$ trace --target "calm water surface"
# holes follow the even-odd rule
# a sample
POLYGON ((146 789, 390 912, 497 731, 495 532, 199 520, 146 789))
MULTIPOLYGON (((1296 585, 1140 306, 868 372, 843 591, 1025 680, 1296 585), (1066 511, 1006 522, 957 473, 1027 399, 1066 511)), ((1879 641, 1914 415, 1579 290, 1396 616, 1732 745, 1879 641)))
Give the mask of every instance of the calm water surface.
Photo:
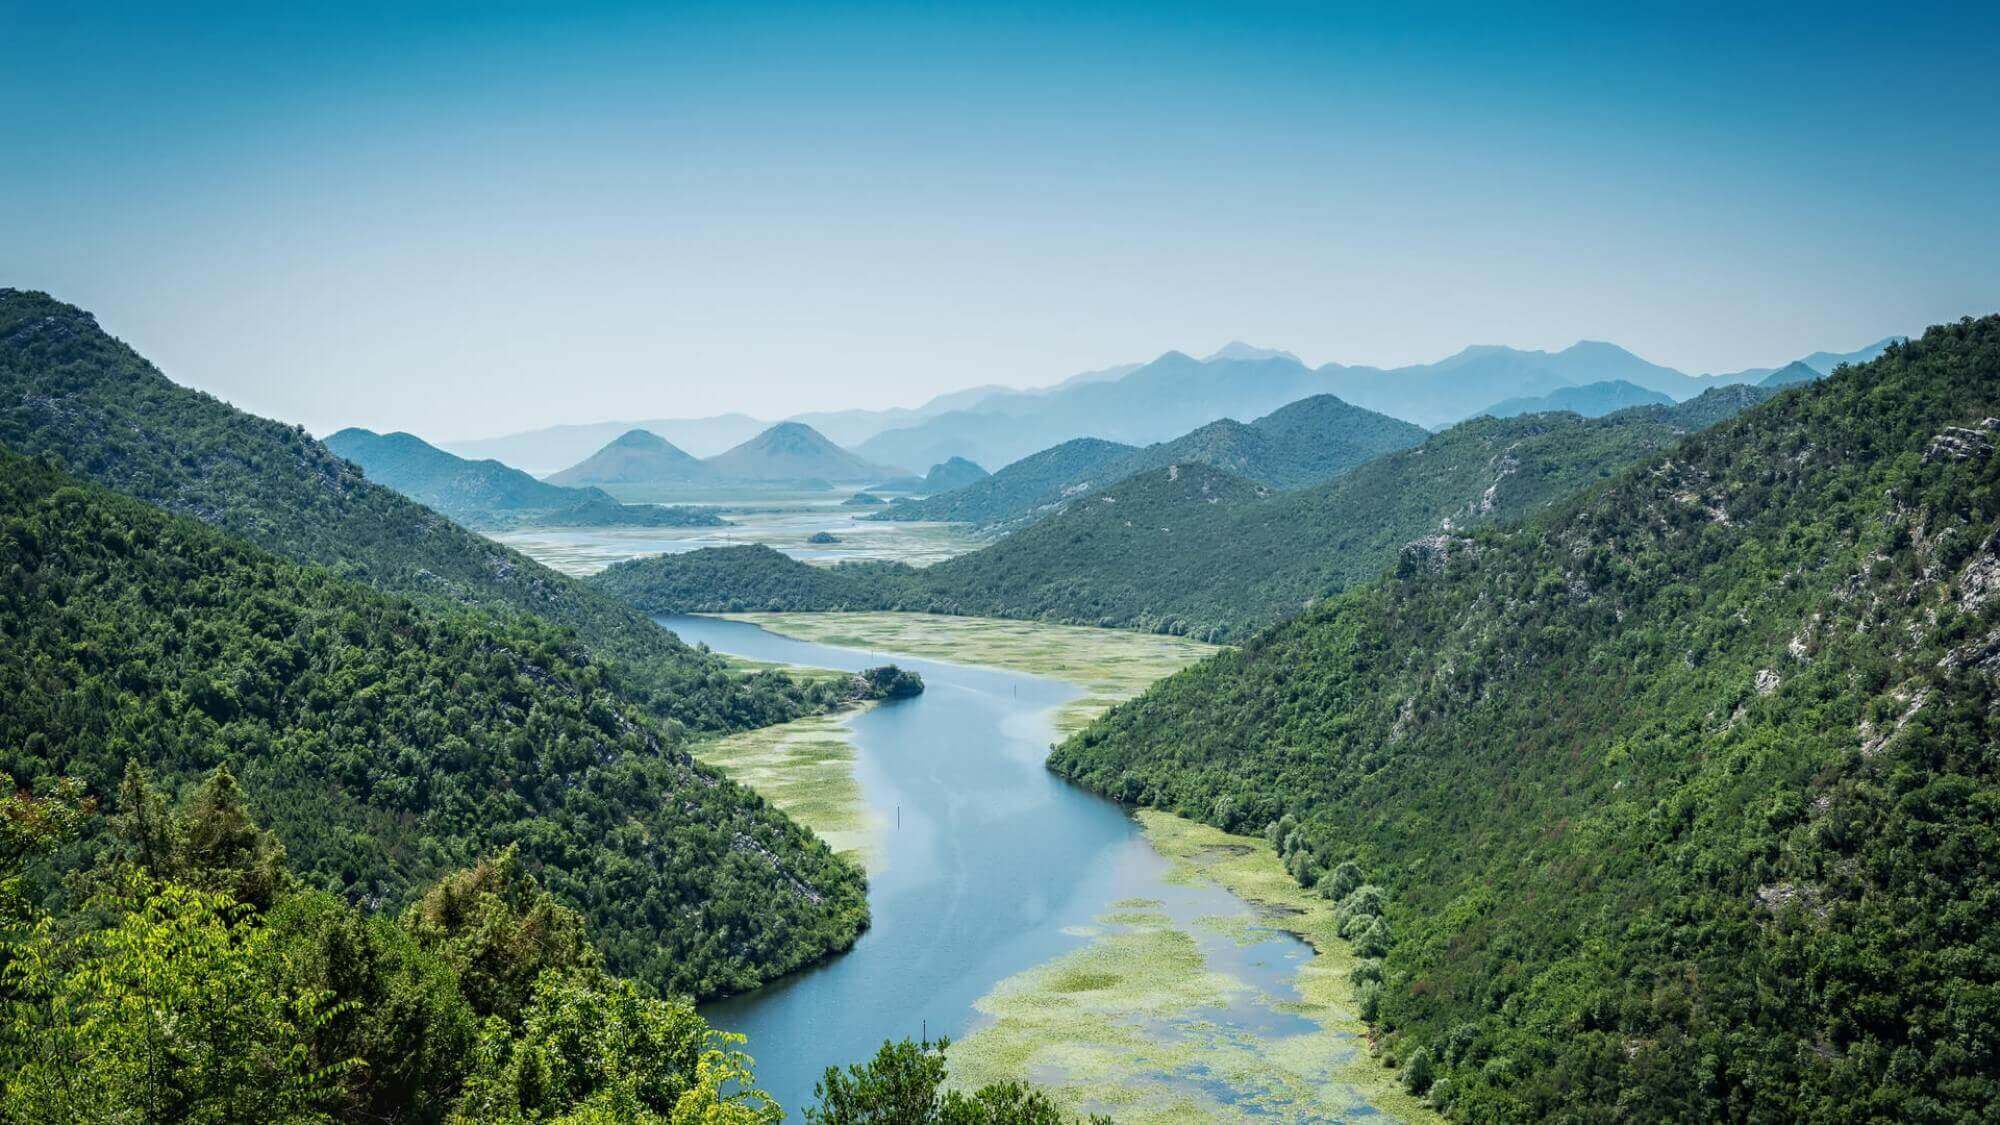
POLYGON ((983 540, 962 523, 891 522, 862 519, 876 509, 843 507, 840 502, 848 493, 818 494, 806 499, 789 497, 760 504, 692 497, 674 502, 715 508, 729 524, 718 527, 613 527, 586 529, 533 529, 496 532, 491 537, 567 574, 588 575, 625 559, 755 543, 768 545, 802 561, 819 564, 864 560, 899 561, 922 567, 980 546, 983 540), (811 543, 811 535, 827 531, 839 541, 832 544, 811 543))
MULTIPOLYGON (((875 707, 851 721, 860 786, 884 826, 870 869, 871 926, 851 952, 755 992, 704 1006, 715 1026, 748 1035, 760 1083, 796 1117, 825 1066, 865 1060, 885 1039, 943 1034, 958 1038, 980 1026, 974 1003, 1003 979, 1081 946, 1086 938, 1072 932, 1127 898, 1156 899, 1176 921, 1246 912, 1246 905, 1215 885, 1179 886, 1164 881, 1170 865, 1146 843, 1139 825, 1120 807, 1068 784, 1044 768, 1055 708, 1081 693, 1069 683, 986 668, 822 645, 778 636, 749 623, 679 616, 658 619, 691 643, 754 659, 854 671, 892 661, 924 676, 924 695, 875 707)), ((1200 1016, 1262 1035, 1295 1034, 1315 1026, 1273 1005, 1297 997, 1289 982, 1311 948, 1280 930, 1250 945, 1195 929, 1211 967, 1251 984, 1263 996, 1200 1016)))

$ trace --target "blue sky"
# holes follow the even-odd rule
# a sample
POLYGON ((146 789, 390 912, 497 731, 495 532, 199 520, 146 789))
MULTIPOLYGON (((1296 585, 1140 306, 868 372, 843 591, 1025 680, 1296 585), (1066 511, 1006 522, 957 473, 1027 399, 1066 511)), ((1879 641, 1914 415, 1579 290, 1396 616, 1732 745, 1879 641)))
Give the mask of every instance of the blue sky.
POLYGON ((905 404, 979 382, 1037 383, 1174 348, 1203 353, 1236 336, 1324 361, 1392 363, 1432 360, 1473 342, 1545 347, 1605 338, 1689 371, 1767 365, 2000 306, 2000 15, 1985 7, 1544 9, 1266 5, 733 5, 291 9, 19 5, 0 1, 0 283, 43 289, 88 308, 179 380, 322 432, 349 423, 455 439, 562 421, 905 404))

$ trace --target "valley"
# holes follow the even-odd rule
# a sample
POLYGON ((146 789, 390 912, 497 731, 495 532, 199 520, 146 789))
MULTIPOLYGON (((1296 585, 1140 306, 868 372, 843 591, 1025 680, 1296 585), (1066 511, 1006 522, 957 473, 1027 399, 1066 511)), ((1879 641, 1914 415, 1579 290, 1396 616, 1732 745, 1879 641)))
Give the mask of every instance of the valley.
POLYGON ((683 638, 741 658, 853 669, 892 661, 925 677, 923 696, 697 745, 697 756, 765 795, 868 869, 873 927, 847 954, 775 985, 705 1006, 710 1021, 760 1042, 759 1079, 784 1105, 798 1105, 821 1064, 867 1053, 884 1037, 950 1034, 954 1080, 968 1086, 1029 1079, 1073 1109, 1137 1121, 1342 1119, 1359 1113, 1418 1122, 1432 1119, 1361 1046, 1346 945, 1330 932, 1331 903, 1297 891, 1268 844, 1151 812, 1140 821, 1055 779, 1040 764, 1047 742, 1212 650, 1183 640, 1111 631, 910 614, 800 615, 662 619, 683 638), (811 1047, 794 1062, 790 1043, 811 1047))
POLYGON ((14 5, 0 27, 0 979, 0 1125, 2000 1125, 2000 4, 1415 6, 1295 3, 788 5, 14 5))

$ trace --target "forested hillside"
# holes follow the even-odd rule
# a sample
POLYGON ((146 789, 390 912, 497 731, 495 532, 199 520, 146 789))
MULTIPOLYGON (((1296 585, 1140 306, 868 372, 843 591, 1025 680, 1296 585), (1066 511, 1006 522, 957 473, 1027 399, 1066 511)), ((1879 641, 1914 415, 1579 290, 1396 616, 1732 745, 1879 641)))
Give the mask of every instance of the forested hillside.
POLYGON ((1099 490, 1146 470, 1166 468, 1171 465, 1203 464, 1276 489, 1296 489, 1319 483, 1381 455, 1421 443, 1430 435, 1421 427, 1351 405, 1332 395, 1316 395, 1287 405, 1246 425, 1226 418, 1198 428, 1178 438, 1150 446, 1097 473, 1085 483, 1099 490))
POLYGON ((208 395, 172 383, 130 348, 103 332, 89 314, 40 293, 0 288, 0 445, 30 455, 55 454, 69 471, 173 512, 198 518, 267 550, 436 606, 471 607, 506 619, 530 614, 573 630, 623 690, 656 714, 703 730, 765 724, 793 716, 812 705, 788 679, 770 676, 744 683, 728 676, 722 661, 691 649, 629 607, 460 527, 391 490, 371 483, 299 428, 245 414, 208 395))
POLYGON ((1136 451, 1133 446, 1092 438, 1078 438, 1030 455, 1008 465, 981 480, 955 490, 918 500, 901 503, 871 518, 890 520, 948 521, 994 524, 1018 519, 1061 495, 1064 487, 1087 478, 1136 451))
MULTIPOLYGON (((227 763, 274 828, 303 879, 355 899, 398 906, 443 872, 513 844, 553 893, 585 915, 613 969, 695 995, 748 988, 849 945, 868 917, 861 875, 760 798, 700 766, 661 727, 611 689, 615 679, 566 633, 532 620, 430 610, 259 551, 207 527, 78 481, 43 463, 0 451, 0 769, 20 779, 73 776, 99 797, 115 792, 128 761, 144 766, 172 791, 227 763)), ((860 693, 862 685, 826 684, 819 692, 860 693)))
POLYGON ((843 609, 897 609, 1038 619, 1181 633, 1216 641, 1238 639, 1345 587, 1379 577, 1411 541, 1532 514, 1770 393, 1741 386, 1711 390, 1685 404, 1627 410, 1595 421, 1561 413, 1464 422, 1410 449, 1380 457, 1314 488, 1279 494, 1201 464, 1151 468, 981 549, 920 570, 874 564, 819 568, 753 548, 720 548, 617 564, 591 580, 652 612, 843 609))
POLYGON ((1353 406, 1332 395, 1317 395, 1297 400, 1248 424, 1222 417, 1177 437, 1136 450, 1092 439, 1074 440, 1024 459, 970 488, 896 506, 871 518, 886 520, 965 520, 995 527, 1021 527, 1064 509, 1069 503, 1150 469, 1189 464, 1206 465, 1272 488, 1295 489, 1321 482, 1380 455, 1421 443, 1429 434, 1421 427, 1353 406))
POLYGON ((1383 956, 1357 971, 1384 1051, 1404 1063, 1408 1080, 1461 1120, 1990 1120, 2000 1109, 2000 731, 2000 454, 2000 316, 1951 325, 1689 437, 1524 527, 1486 527, 1409 553, 1388 581, 1352 591, 1165 682, 1056 749, 1053 768, 1105 793, 1276 838, 1296 875, 1339 901, 1360 951, 1383 956))
POLYGON ((775 1125, 786 1108, 819 1122, 887 1121, 960 1125, 1062 1125, 1070 1120, 1047 1096, 1015 1081, 948 1091, 943 1042, 885 1042, 872 1060, 825 1071, 816 1105, 780 1107, 759 1088, 741 1038, 713 1030, 689 1001, 607 973, 586 919, 554 899, 514 846, 442 876, 405 910, 353 903, 301 883, 228 769, 216 768, 183 802, 170 801, 137 766, 126 769, 109 808, 81 794, 70 778, 18 790, 0 774, 0 1042, 0 1119, 12 1122, 149 1121, 287 1125, 334 1120, 466 1125, 609 1122, 631 1125, 775 1125), (53 914, 36 906, 29 892, 46 859, 81 836, 102 841, 95 864, 71 880, 79 901, 53 914))

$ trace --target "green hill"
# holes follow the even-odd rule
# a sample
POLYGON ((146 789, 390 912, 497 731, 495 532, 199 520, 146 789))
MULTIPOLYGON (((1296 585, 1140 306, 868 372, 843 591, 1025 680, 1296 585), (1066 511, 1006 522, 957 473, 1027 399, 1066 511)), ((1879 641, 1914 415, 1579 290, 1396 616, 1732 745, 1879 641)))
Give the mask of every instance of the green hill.
POLYGON ((931 467, 923 479, 924 491, 932 494, 950 491, 985 479, 991 475, 981 466, 965 458, 954 456, 931 467))
POLYGON ((919 588, 906 585, 920 572, 902 563, 848 562, 828 567, 808 565, 764 544, 749 544, 658 556, 616 563, 588 579, 602 590, 653 613, 835 611, 925 607, 928 603, 919 588))
POLYGON ((703 509, 649 505, 623 505, 597 488, 570 488, 549 484, 494 460, 470 461, 445 452, 408 433, 377 434, 364 429, 347 428, 322 440, 327 449, 362 467, 367 476, 463 524, 473 528, 621 526, 720 526, 727 522, 703 509))
POLYGON ((1340 900, 1356 945, 1383 958, 1356 971, 1380 1047, 1458 1120, 1989 1120, 2000 1106, 2000 755, 2000 553, 2000 316, 1949 326, 1682 440, 1523 526, 1441 537, 1407 553, 1388 581, 1352 590, 1160 685, 1056 749, 1052 768, 1102 792, 1277 839, 1295 875, 1340 900))
POLYGON ((1171 465, 1204 464, 1276 489, 1300 488, 1323 481, 1382 454, 1418 444, 1430 435, 1421 427, 1351 405, 1332 395, 1317 395, 1296 401, 1247 425, 1226 418, 1206 425, 1176 439, 1148 447, 1101 472, 1092 484, 1101 488, 1145 470, 1164 468, 1171 465))
POLYGON ((1247 425, 1224 417, 1174 439, 1136 450, 1086 439, 1066 443, 1003 469, 1001 473, 971 486, 967 495, 948 494, 897 506, 873 519, 966 519, 991 526, 1020 526, 1059 511, 1072 499, 1109 487, 1135 474, 1174 465, 1205 464, 1274 488, 1299 488, 1322 481, 1383 453, 1417 444, 1429 435, 1423 428, 1349 405, 1333 395, 1317 395, 1296 401, 1247 425))
POLYGON ((781 589, 788 609, 835 608, 889 608, 1037 619, 1182 633, 1218 641, 1238 639, 1352 584, 1376 579, 1410 541, 1491 522, 1524 518, 1770 393, 1741 386, 1717 389, 1678 406, 1638 408, 1591 421, 1568 413, 1463 422, 1415 447, 1375 459, 1313 488, 1277 493, 1199 463, 1145 470, 981 548, 921 570, 883 569, 848 572, 838 580, 784 572, 808 565, 723 549, 621 563, 593 581, 654 612, 756 608, 762 592, 781 589))
POLYGON ((548 483, 568 487, 607 486, 689 485, 710 482, 714 477, 706 465, 659 436, 646 430, 633 429, 617 437, 581 462, 547 477, 548 483))
POLYGON ((901 470, 864 459, 834 444, 807 424, 784 421, 741 444, 702 463, 718 479, 741 482, 836 481, 864 481, 899 475, 901 470))
POLYGON ((0 772, 20 779, 72 775, 101 797, 115 792, 127 761, 139 761, 170 787, 186 788, 219 763, 227 763, 281 837, 292 864, 308 881, 351 897, 397 907, 444 872, 514 843, 545 884, 586 916, 613 967, 662 987, 699 995, 749 988, 849 945, 868 917, 861 875, 758 797, 698 765, 667 731, 612 690, 617 681, 566 633, 532 620, 430 610, 260 551, 210 528, 80 482, 43 463, 0 451, 0 733, 0 772))
POLYGON ((1540 396, 1510 398, 1494 404, 1477 413, 1499 418, 1513 417, 1521 414, 1569 411, 1587 417, 1599 417, 1617 410, 1646 405, 1670 405, 1675 401, 1671 396, 1621 380, 1611 380, 1579 386, 1564 387, 1540 396))
POLYGON ((1803 361, 1795 361, 1763 378, 1759 385, 1769 388, 1780 388, 1817 381, 1825 374, 1803 361))
POLYGON ((1136 452, 1133 447, 1093 438, 1078 438, 1025 457, 976 482, 953 491, 895 505, 892 509, 869 518, 890 520, 947 521, 993 524, 1021 518, 1055 497, 1059 502, 1065 487, 1093 477, 1106 466, 1136 452))
POLYGON ((128 347, 102 331, 90 314, 36 292, 0 288, 0 445, 31 455, 57 455, 72 473, 176 513, 192 516, 286 558, 323 565, 338 574, 438 607, 476 608, 503 619, 532 615, 572 630, 622 688, 655 714, 702 730, 778 722, 811 705, 796 685, 779 677, 733 680, 720 659, 689 648, 636 610, 458 526, 390 489, 372 483, 299 428, 246 414, 206 394, 176 385, 128 347))

